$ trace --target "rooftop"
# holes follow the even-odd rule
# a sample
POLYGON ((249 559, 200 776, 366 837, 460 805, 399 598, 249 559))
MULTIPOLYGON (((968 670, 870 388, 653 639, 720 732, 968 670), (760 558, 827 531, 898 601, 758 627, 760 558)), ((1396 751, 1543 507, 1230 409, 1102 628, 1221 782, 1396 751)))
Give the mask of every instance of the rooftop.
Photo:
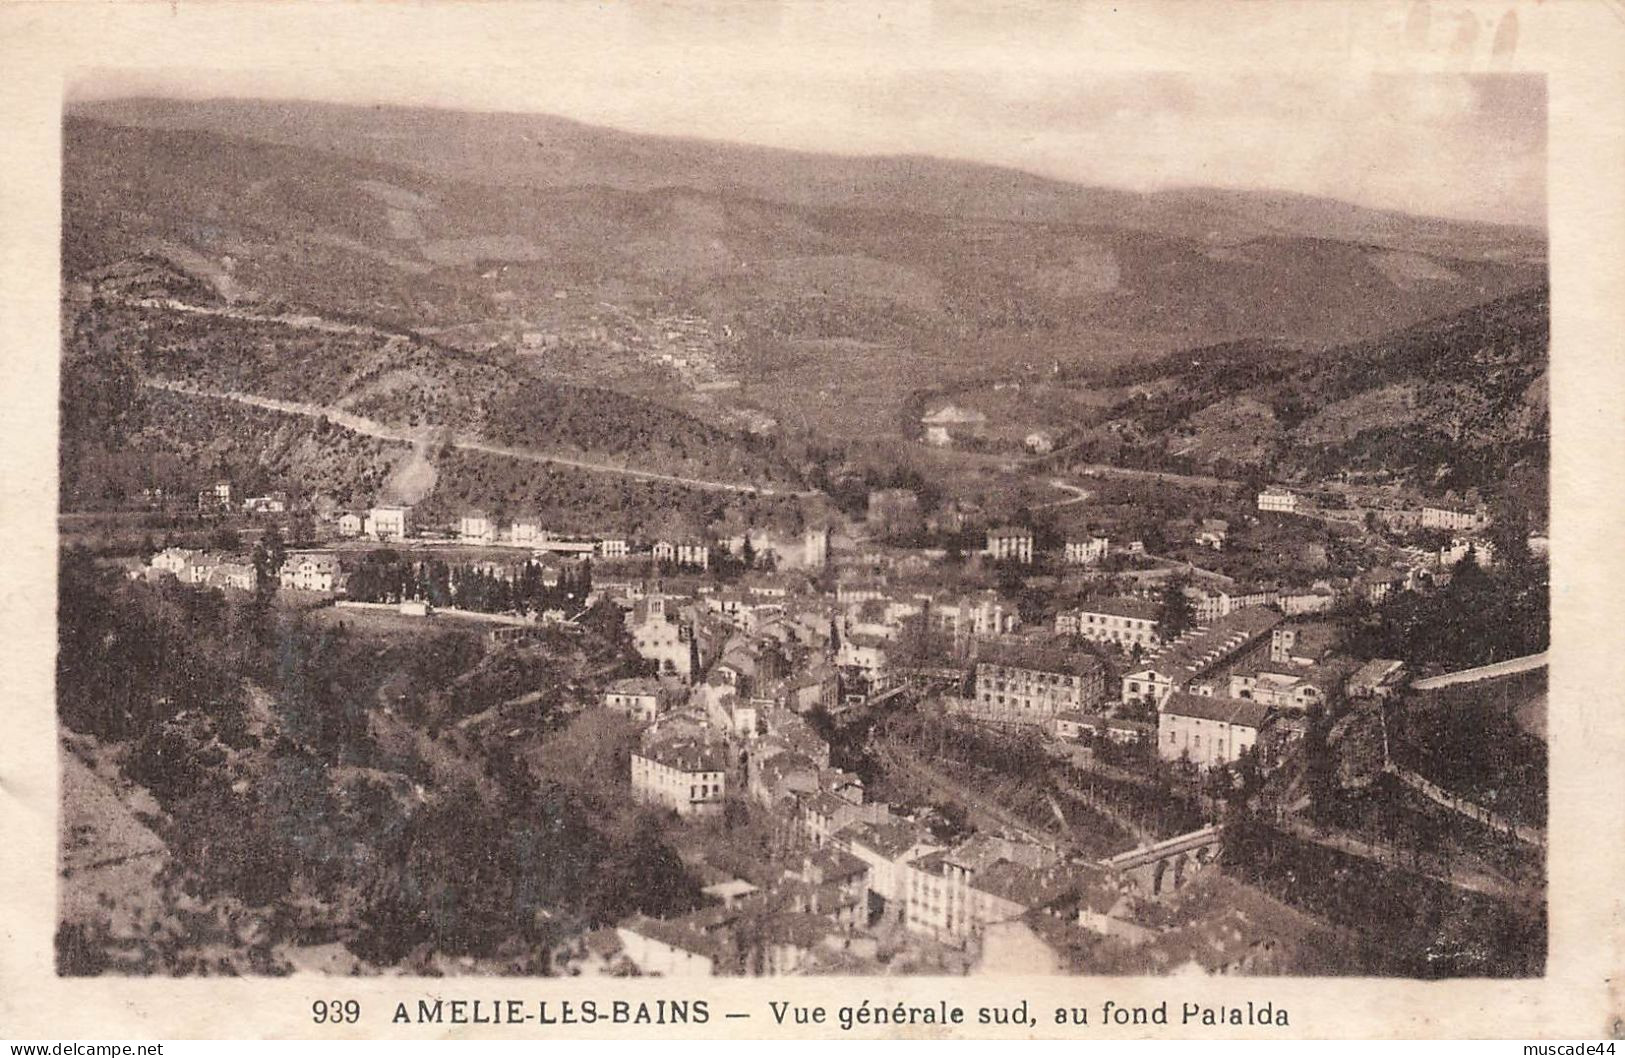
POLYGON ((971 882, 972 888, 1006 900, 1026 909, 1042 907, 1076 890, 1084 881, 1080 872, 1064 865, 1041 868, 1033 868, 1007 860, 1001 860, 977 874, 971 882))
POLYGON ((1261 730, 1268 721, 1273 708, 1258 701, 1225 697, 1196 695, 1176 690, 1162 707, 1162 713, 1224 723, 1261 730))
POLYGON ((1217 663, 1269 631, 1282 621, 1282 616, 1276 611, 1262 607, 1243 607, 1185 634, 1151 657, 1147 667, 1170 677, 1185 679, 1205 672, 1217 663))
POLYGON ((896 818, 880 823, 859 822, 843 828, 852 841, 872 850, 889 859, 895 859, 916 845, 926 843, 928 838, 924 830, 914 824, 896 818))
POLYGON ((1078 609, 1079 613, 1133 618, 1154 621, 1158 616, 1158 605, 1147 600, 1130 597, 1114 597, 1100 600, 1092 600, 1081 605, 1078 609))
POLYGON ((673 769, 686 772, 719 772, 725 769, 725 755, 721 746, 709 743, 693 737, 678 736, 666 741, 658 741, 635 752, 639 755, 673 769))
POLYGON ((605 693, 649 695, 658 695, 662 688, 658 679, 651 676, 634 676, 616 680, 609 684, 605 693))
POLYGON ((1079 650, 1070 650, 1056 643, 1035 643, 1013 644, 991 643, 976 660, 978 665, 997 665, 1034 671, 1082 675, 1090 675, 1104 670, 1104 663, 1094 654, 1079 650))

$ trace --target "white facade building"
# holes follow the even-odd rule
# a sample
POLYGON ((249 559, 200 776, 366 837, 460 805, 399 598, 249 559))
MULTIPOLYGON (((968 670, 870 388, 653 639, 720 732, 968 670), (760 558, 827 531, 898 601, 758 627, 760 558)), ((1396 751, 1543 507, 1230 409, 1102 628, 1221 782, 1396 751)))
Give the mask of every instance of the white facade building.
POLYGON ((715 815, 721 813, 725 794, 725 756, 723 748, 694 738, 675 738, 633 751, 630 762, 631 784, 634 798, 639 802, 668 808, 683 816, 715 815))
POLYGON ((380 540, 394 540, 403 539, 411 534, 411 507, 392 505, 375 507, 370 510, 364 522, 364 533, 380 540))
POLYGON ((1161 707, 1158 720, 1158 755, 1165 760, 1188 760, 1201 769, 1232 763, 1256 743, 1273 716, 1271 707, 1261 702, 1175 692, 1161 707))
POLYGON ((1082 539, 1068 540, 1065 545, 1064 558, 1066 563, 1072 565, 1090 565, 1099 563, 1108 557, 1110 548, 1109 538, 1102 536, 1090 536, 1082 539))
POLYGON ((1268 511, 1280 513, 1296 513, 1298 506, 1298 497, 1293 493, 1285 489, 1269 488, 1259 493, 1257 497, 1257 508, 1262 511, 1268 511))

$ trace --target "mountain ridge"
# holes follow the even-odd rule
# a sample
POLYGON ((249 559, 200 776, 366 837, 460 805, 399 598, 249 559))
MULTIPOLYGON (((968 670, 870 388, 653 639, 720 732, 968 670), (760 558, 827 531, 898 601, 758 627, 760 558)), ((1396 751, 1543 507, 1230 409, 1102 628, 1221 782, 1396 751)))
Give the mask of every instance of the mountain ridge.
POLYGON ((1544 234, 1527 228, 1460 219, 1430 217, 1282 190, 1247 191, 1219 188, 1172 188, 1148 192, 1075 182, 988 162, 939 158, 918 153, 834 154, 729 141, 625 131, 551 114, 378 105, 367 107, 322 102, 227 99, 187 100, 132 98, 74 103, 68 114, 137 127, 230 131, 246 139, 308 147, 315 145, 352 157, 483 182, 531 187, 598 186, 629 190, 680 187, 723 193, 746 193, 789 204, 899 208, 911 181, 938 197, 964 183, 965 198, 955 210, 914 197, 908 211, 987 219, 1081 224, 1098 210, 1111 209, 1147 230, 1202 236, 1204 224, 1227 217, 1257 225, 1236 203, 1265 200, 1306 204, 1383 226, 1404 221, 1462 237, 1471 246, 1491 235, 1543 244, 1544 234), (1201 215, 1174 227, 1146 212, 1165 202, 1197 208, 1201 215), (430 136, 467 138, 462 147, 436 154, 429 147, 430 136), (536 167, 538 156, 521 147, 519 159, 508 153, 514 138, 537 150, 550 167, 536 167), (988 193, 1000 185, 1025 198, 1012 201, 988 193), (480 165, 471 167, 469 146, 484 147, 480 165), (781 170, 799 169, 791 180, 781 170))

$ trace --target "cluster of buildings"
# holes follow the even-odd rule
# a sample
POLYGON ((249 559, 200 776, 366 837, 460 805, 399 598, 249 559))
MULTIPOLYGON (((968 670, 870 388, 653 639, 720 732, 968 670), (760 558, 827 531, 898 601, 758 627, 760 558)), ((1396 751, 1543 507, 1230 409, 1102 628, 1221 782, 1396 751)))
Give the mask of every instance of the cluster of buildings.
MULTIPOLYGON (((643 557, 662 567, 698 571, 710 570, 720 549, 737 557, 748 553, 784 568, 821 569, 830 559, 830 530, 826 527, 808 528, 796 540, 755 529, 726 539, 668 538, 639 543, 622 536, 593 537, 554 533, 536 516, 519 516, 505 525, 484 511, 472 510, 460 515, 451 538, 457 543, 475 546, 522 548, 540 554, 593 556, 610 561, 643 557)), ((419 532, 410 505, 381 505, 362 512, 344 512, 335 520, 340 537, 396 541, 417 537, 443 540, 442 536, 419 532)))
MULTIPOLYGON (((1135 965, 1177 963, 1211 974, 1251 966, 1283 939, 1267 928, 1215 933, 1218 912, 1172 913, 1157 901, 1170 888, 1161 870, 1138 874, 1079 857, 1029 834, 992 829, 954 832, 869 797, 861 778, 831 764, 830 747, 809 722, 795 675, 734 659, 739 640, 693 685, 635 677, 609 685, 602 704, 644 724, 629 765, 630 795, 638 802, 698 821, 719 817, 730 798, 746 800, 773 821, 777 852, 766 862, 746 861, 703 851, 685 856, 685 865, 705 882, 706 906, 672 918, 629 917, 602 940, 606 960, 622 960, 641 973, 675 976, 883 972, 898 968, 961 973, 1034 952, 1047 968, 1064 969, 1072 952, 1105 950, 1135 965)), ((1010 650, 977 664, 977 696, 1030 724, 1033 715, 1076 716, 1119 741, 1152 737, 1147 725, 1100 718, 1105 678, 1097 666, 1010 650)), ((1180 715, 1214 725, 1189 741, 1207 760, 1229 759, 1257 739, 1268 705, 1206 697, 1180 715)), ((1195 876, 1208 861, 1205 853, 1168 868, 1195 876)), ((1289 659, 1297 657, 1289 636, 1281 647, 1289 659)))
POLYGON ((1280 486, 1270 486, 1257 494, 1256 505, 1260 511, 1288 514, 1316 513, 1325 514, 1338 513, 1347 518, 1358 520, 1369 514, 1386 527, 1397 530, 1435 529, 1453 532, 1480 533, 1490 528, 1492 519, 1487 507, 1479 503, 1451 505, 1423 503, 1394 505, 1391 501, 1371 506, 1343 505, 1331 510, 1319 509, 1310 498, 1280 486))
POLYGON ((1056 850, 1017 836, 981 833, 953 841, 937 837, 926 823, 868 798, 861 778, 831 765, 829 747, 804 716, 807 700, 797 694, 798 680, 779 676, 763 681, 737 669, 730 649, 686 698, 665 712, 656 704, 670 688, 646 681, 622 681, 605 690, 604 707, 618 710, 655 708, 629 764, 631 795, 636 801, 697 819, 717 816, 730 795, 747 799, 777 822, 787 853, 747 879, 720 876, 705 889, 715 902, 690 914, 660 920, 637 915, 616 927, 618 951, 642 972, 681 975, 806 972, 879 968, 884 938, 892 949, 916 940, 938 943, 964 964, 990 927, 1037 913, 1077 927, 1081 894, 1088 890, 1093 908, 1103 888, 1121 897, 1128 888, 1097 865, 1067 862, 1056 850))
POLYGON ((170 547, 157 552, 144 567, 136 565, 129 570, 131 576, 158 577, 172 577, 184 584, 249 592, 255 592, 259 585, 258 569, 250 562, 241 561, 237 557, 188 548, 170 547))
MULTIPOLYGON (((254 593, 261 585, 260 573, 254 563, 238 556, 180 547, 169 547, 155 553, 147 563, 131 565, 128 570, 130 576, 147 578, 171 577, 184 584, 254 593)), ((286 555, 275 575, 279 588, 332 594, 340 590, 344 582, 344 573, 336 556, 330 552, 314 551, 297 551, 286 555)))

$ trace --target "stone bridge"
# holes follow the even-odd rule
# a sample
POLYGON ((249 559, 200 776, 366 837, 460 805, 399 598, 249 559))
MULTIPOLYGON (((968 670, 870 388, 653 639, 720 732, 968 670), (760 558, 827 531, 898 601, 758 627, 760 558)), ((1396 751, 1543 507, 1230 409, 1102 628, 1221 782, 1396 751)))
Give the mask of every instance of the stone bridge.
POLYGON ((1102 861, 1102 866, 1125 876, 1136 889, 1154 897, 1180 887, 1200 870, 1217 861, 1222 828, 1218 824, 1134 849, 1102 861))

